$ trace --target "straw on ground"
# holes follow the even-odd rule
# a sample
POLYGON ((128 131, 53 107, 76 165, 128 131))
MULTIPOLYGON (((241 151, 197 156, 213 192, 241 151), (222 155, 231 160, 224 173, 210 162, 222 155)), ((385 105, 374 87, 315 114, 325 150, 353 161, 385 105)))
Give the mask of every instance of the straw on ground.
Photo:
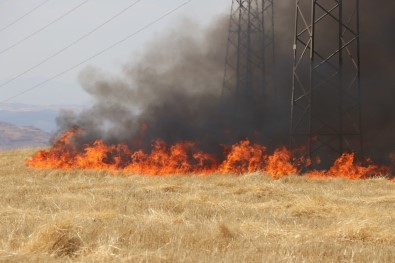
POLYGON ((92 171, 35 171, 25 167, 24 160, 34 152, 33 150, 0 152, 1 169, 0 174, 0 261, 13 262, 35 261, 56 262, 68 261, 79 262, 395 262, 395 183, 380 178, 360 181, 351 181, 342 179, 314 180, 296 176, 286 177, 276 181, 262 174, 251 174, 243 176, 193 176, 155 177, 114 175, 108 172, 92 171))

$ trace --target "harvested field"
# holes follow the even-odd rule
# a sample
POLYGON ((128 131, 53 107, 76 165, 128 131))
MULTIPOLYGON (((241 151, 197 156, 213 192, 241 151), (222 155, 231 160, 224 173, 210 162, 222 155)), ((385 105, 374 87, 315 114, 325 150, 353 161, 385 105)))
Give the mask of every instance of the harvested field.
POLYGON ((0 181, 2 189, 0 193, 0 262, 190 262, 395 262, 395 183, 383 178, 355 181, 340 179, 310 179, 298 176, 291 176, 275 180, 263 174, 250 174, 242 176, 186 176, 152 177, 132 175, 128 176, 98 171, 64 171, 52 170, 40 171, 26 168, 24 160, 33 154, 34 150, 0 152, 0 181))

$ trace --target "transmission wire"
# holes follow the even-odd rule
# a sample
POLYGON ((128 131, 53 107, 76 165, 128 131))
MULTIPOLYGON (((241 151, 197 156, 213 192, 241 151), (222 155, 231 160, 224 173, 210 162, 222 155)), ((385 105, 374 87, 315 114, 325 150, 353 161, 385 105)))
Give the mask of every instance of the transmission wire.
POLYGON ((33 66, 13 77, 7 81, 1 84, 0 87, 1 88, 13 82, 28 73, 56 57, 70 48, 74 46, 81 41, 91 35, 110 22, 122 14, 135 5, 144 0, 136 0, 130 5, 125 8, 111 17, 104 22, 99 25, 92 30, 72 42, 68 45, 51 55, 43 60, 37 64, 33 66))
POLYGON ((55 75, 50 78, 35 85, 19 93, 4 100, 0 101, 0 103, 5 103, 11 100, 29 92, 55 79, 71 71, 101 55, 126 41, 144 31, 156 24, 165 18, 174 13, 183 7, 195 0, 188 0, 179 5, 175 8, 169 11, 155 20, 149 23, 133 33, 118 41, 114 43, 106 48, 82 61, 67 69, 55 75))
MULTIPOLYGON (((47 0, 45 1, 44 1, 40 4, 36 6, 32 9, 20 17, 16 19, 12 22, 1 28, 0 27, 0 32, 2 32, 18 22, 27 16, 31 14, 38 9, 50 1, 52 0, 47 0)), ((0 5, 2 4, 1 2, 0 5)))
POLYGON ((76 10, 91 0, 86 0, 69 10, 65 13, 59 17, 47 24, 41 28, 37 30, 25 37, 11 45, 6 48, 2 50, 0 50, 0 54, 2 54, 19 45, 37 34, 43 31, 49 27, 62 19, 76 10))

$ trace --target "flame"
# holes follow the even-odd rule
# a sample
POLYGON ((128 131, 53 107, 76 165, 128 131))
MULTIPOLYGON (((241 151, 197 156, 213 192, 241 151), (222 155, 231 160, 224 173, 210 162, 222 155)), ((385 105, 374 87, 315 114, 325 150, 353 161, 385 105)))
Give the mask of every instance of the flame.
POLYGON ((198 151, 194 143, 188 142, 179 143, 170 147, 164 142, 159 140, 154 143, 152 151, 150 154, 144 153, 141 149, 131 154, 131 158, 129 163, 123 170, 124 172, 128 172, 140 174, 153 175, 185 174, 193 173, 202 174, 206 174, 214 172, 217 165, 216 158, 212 155, 198 151))
POLYGON ((244 140, 239 143, 234 145, 229 149, 225 145, 226 153, 227 151, 226 158, 222 163, 219 168, 220 173, 231 173, 238 174, 249 173, 263 170, 266 157, 266 147, 260 145, 254 144, 252 145, 249 140, 244 140))
MULTIPOLYGON (((331 168, 327 171, 313 171, 307 174, 310 178, 330 178, 337 177, 351 179, 355 180, 358 179, 365 179, 374 176, 385 176, 389 174, 390 170, 386 167, 373 164, 369 164, 368 166, 364 166, 361 164, 355 163, 355 153, 344 153, 336 160, 331 168)), ((371 163, 371 160, 367 160, 368 163, 371 163)))
POLYGON ((52 169, 50 168, 59 169, 71 169, 73 165, 74 160, 73 156, 78 153, 73 143, 73 139, 83 131, 79 128, 75 128, 63 134, 55 143, 52 148, 48 151, 40 151, 35 154, 34 158, 27 161, 27 165, 35 168, 42 169, 52 169))
POLYGON ((265 171, 270 174, 273 178, 277 179, 283 176, 293 174, 297 174, 299 173, 299 169, 298 169, 296 164, 292 161, 292 155, 290 151, 284 147, 281 147, 274 152, 273 155, 269 156, 268 159, 265 171))
MULTIPOLYGON (((251 143, 248 139, 231 146, 223 146, 223 155, 219 156, 199 150, 196 143, 187 141, 169 145, 160 139, 154 142, 149 153, 139 148, 133 150, 126 144, 107 145, 99 139, 90 145, 85 145, 81 148, 75 147, 75 141, 83 132, 80 128, 75 128, 64 134, 55 142, 52 148, 38 152, 30 159, 25 162, 30 167, 37 169, 62 169, 105 170, 117 172, 150 175, 175 175, 198 174, 202 175, 213 174, 232 174, 236 175, 255 172, 263 172, 276 179, 293 174, 299 174, 311 165, 311 160, 304 158, 301 149, 292 152, 285 147, 280 147, 270 154, 265 146, 251 143)), ((309 178, 329 178, 338 177, 352 179, 365 179, 376 175, 385 176, 391 173, 388 167, 375 165, 368 160, 368 165, 363 165, 355 162, 355 153, 344 153, 337 159, 329 170, 323 171, 312 171, 306 174, 309 178)), ((141 147, 139 140, 134 146, 141 147)), ((314 162, 319 163, 321 159, 317 158, 314 162)))

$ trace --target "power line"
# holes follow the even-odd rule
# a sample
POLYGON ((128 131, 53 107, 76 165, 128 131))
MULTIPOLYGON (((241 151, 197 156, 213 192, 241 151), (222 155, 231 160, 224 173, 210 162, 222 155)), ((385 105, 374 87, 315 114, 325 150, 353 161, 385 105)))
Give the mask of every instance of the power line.
POLYGON ((47 24, 41 28, 37 30, 25 37, 15 43, 0 51, 0 54, 2 54, 17 46, 22 43, 39 33, 43 31, 52 25, 59 21, 73 12, 91 0, 86 0, 69 10, 65 13, 59 17, 47 24))
POLYGON ((52 59, 64 52, 78 43, 84 39, 91 35, 110 22, 124 13, 135 5, 144 0, 136 0, 131 4, 102 23, 93 29, 76 40, 75 40, 65 47, 53 54, 48 57, 37 64, 33 66, 21 73, 15 76, 9 80, 4 83, 0 85, 0 89, 1 88, 7 85, 35 69, 52 59))
MULTIPOLYGON (((20 17, 16 19, 12 22, 0 29, 0 32, 2 32, 18 22, 27 16, 31 14, 38 9, 44 5, 51 0, 47 0, 45 1, 44 1, 40 4, 36 6, 32 9, 20 17)), ((2 4, 1 2, 0 5, 2 4)))
POLYGON ((144 31, 151 27, 170 15, 174 13, 180 9, 193 1, 194 0, 188 0, 179 5, 175 8, 169 11, 155 20, 149 23, 133 33, 118 41, 114 43, 106 48, 82 61, 67 69, 55 75, 50 78, 31 87, 19 93, 4 100, 0 101, 0 103, 5 103, 11 100, 29 92, 55 79, 71 71, 101 55, 126 41, 144 31))

